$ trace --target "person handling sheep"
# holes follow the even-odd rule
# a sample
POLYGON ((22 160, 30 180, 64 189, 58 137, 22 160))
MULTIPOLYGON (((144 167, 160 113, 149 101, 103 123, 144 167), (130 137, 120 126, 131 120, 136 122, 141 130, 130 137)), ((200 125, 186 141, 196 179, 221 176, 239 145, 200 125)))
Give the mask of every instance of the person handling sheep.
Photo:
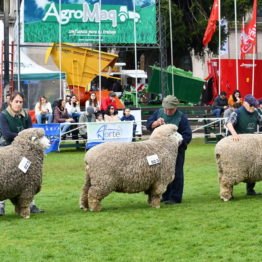
MULTIPOLYGON (((0 115, 0 127, 2 135, 2 142, 1 146, 5 146, 11 144, 20 131, 32 127, 32 123, 30 115, 23 109, 24 95, 19 92, 14 92, 11 96, 9 105, 0 115)), ((39 213, 44 211, 38 208, 33 201, 30 207, 30 213, 39 213)), ((3 216, 5 213, 5 201, 0 201, 0 216, 3 216)))
POLYGON ((178 132, 183 136, 183 141, 178 149, 178 154, 176 162, 175 177, 173 181, 169 184, 166 191, 162 196, 161 201, 167 204, 177 204, 182 202, 183 191, 184 185, 184 173, 183 169, 185 156, 185 151, 192 138, 192 132, 187 118, 181 111, 177 110, 177 106, 179 102, 175 96, 169 95, 163 99, 162 106, 164 107, 154 112, 152 116, 148 120, 146 125, 148 130, 152 130, 161 125, 166 124, 174 124, 178 126, 178 132))
MULTIPOLYGON (((240 138, 239 134, 252 134, 256 132, 258 128, 258 124, 262 122, 262 116, 257 112, 256 108, 258 104, 257 100, 251 94, 247 94, 249 95, 246 95, 242 106, 238 109, 231 113, 231 114, 227 120, 226 123, 229 133, 229 135, 232 135, 234 141, 239 142, 240 138)), ((246 185, 247 195, 261 195, 261 193, 257 193, 254 189, 255 185, 255 183, 247 183, 246 185)))

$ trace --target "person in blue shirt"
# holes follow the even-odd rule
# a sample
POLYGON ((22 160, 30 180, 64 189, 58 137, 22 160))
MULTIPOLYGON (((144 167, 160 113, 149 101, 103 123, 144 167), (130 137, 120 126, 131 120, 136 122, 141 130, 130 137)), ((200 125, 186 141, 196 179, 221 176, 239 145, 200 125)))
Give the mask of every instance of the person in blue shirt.
POLYGON ((178 153, 176 163, 175 173, 175 177, 173 181, 169 184, 166 191, 162 196, 161 201, 167 204, 178 204, 182 202, 183 191, 184 185, 184 173, 183 169, 185 157, 185 151, 192 138, 192 131, 189 124, 187 117, 183 113, 176 108, 179 102, 175 96, 169 95, 163 99, 162 106, 163 108, 156 110, 153 114, 148 120, 146 125, 147 129, 152 130, 161 125, 166 124, 174 124, 178 126, 178 132, 183 136, 183 140, 178 149, 178 153))
MULTIPOLYGON (((123 112, 123 117, 122 115, 121 121, 131 121, 135 121, 135 117, 131 114, 131 112, 130 108, 125 108, 123 112)), ((133 137, 132 141, 135 141, 135 137, 136 129, 137 126, 135 122, 134 122, 133 127, 133 137)))

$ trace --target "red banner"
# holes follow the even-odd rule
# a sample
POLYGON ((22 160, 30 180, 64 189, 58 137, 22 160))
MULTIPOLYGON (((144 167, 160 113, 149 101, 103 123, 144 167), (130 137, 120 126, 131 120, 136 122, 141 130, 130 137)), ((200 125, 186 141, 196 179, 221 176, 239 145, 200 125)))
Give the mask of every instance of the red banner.
POLYGON ((241 59, 243 59, 244 58, 246 54, 251 54, 256 52, 256 43, 257 39, 256 34, 256 27, 257 7, 257 0, 254 0, 252 17, 249 23, 248 23, 246 27, 244 25, 244 20, 242 23, 241 42, 240 51, 241 59))
POLYGON ((218 11, 219 9, 218 0, 214 0, 214 1, 211 13, 206 30, 202 41, 204 46, 207 46, 216 30, 216 23, 218 20, 218 11))

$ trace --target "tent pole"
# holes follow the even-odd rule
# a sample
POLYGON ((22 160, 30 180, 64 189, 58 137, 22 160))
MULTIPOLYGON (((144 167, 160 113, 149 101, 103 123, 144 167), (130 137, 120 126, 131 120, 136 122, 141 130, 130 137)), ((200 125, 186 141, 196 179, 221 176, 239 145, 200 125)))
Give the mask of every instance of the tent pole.
POLYGON ((173 42, 172 25, 172 15, 171 4, 171 0, 169 0, 169 14, 170 30, 170 41, 171 57, 171 64, 172 68, 171 72, 172 86, 172 94, 174 97, 174 84, 173 67, 174 63, 173 62, 173 42))
POLYGON ((238 47, 239 49, 238 44, 238 40, 237 25, 237 5, 236 0, 234 0, 235 17, 235 41, 236 57, 236 76, 237 90, 239 90, 239 79, 238 64, 238 47))
MULTIPOLYGON (((136 108, 138 108, 138 93, 137 88, 138 90, 137 74, 137 42, 136 27, 136 23, 135 19, 133 19, 134 21, 134 54, 135 58, 134 56, 135 62, 135 86, 136 102, 136 108)), ((136 5, 134 0, 133 2, 133 10, 134 14, 136 10, 136 5)))

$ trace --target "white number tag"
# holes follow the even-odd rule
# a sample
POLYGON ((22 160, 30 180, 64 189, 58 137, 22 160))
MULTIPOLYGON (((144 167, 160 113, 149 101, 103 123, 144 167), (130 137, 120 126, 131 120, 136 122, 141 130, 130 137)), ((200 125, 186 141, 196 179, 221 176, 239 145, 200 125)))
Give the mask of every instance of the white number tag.
POLYGON ((31 164, 31 161, 30 161, 26 158, 24 156, 19 164, 18 168, 23 172, 26 173, 29 168, 31 164))
POLYGON ((160 162, 160 161, 157 155, 155 153, 154 155, 148 156, 147 157, 148 164, 151 165, 159 164, 160 162))

